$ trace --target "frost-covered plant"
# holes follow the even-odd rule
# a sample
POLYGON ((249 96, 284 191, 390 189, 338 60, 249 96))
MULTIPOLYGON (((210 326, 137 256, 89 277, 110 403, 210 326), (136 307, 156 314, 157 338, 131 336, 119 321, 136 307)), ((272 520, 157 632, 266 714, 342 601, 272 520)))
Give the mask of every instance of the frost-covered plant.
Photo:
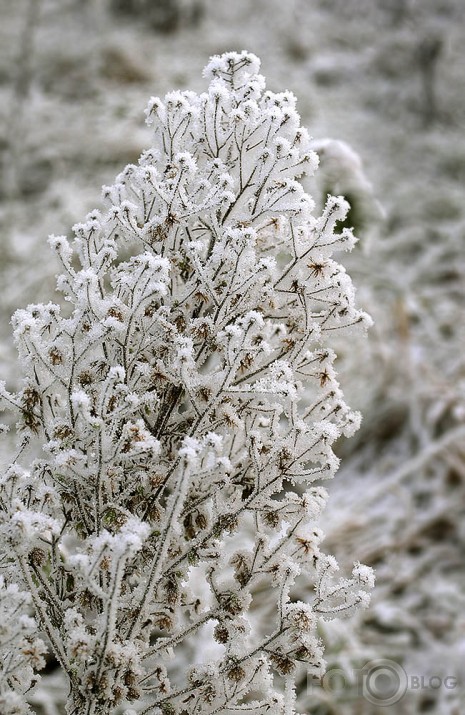
POLYGON ((37 676, 34 675, 34 671, 43 667, 45 663, 43 656, 46 651, 45 643, 36 635, 37 628, 36 621, 25 613, 32 597, 29 592, 20 590, 16 583, 7 584, 3 576, 0 576, 0 712, 4 715, 21 715, 30 711, 22 696, 30 688, 37 676))
POLYGON ((2 390, 5 402, 19 412, 20 451, 1 478, 2 538, 11 562, 5 578, 20 577, 31 596, 35 613, 70 683, 68 715, 110 715, 131 701, 130 713, 295 713, 294 675, 300 662, 317 675, 324 667, 322 648, 316 634, 317 619, 337 616, 367 602, 373 579, 371 570, 356 563, 351 578, 335 580, 336 561, 320 553, 321 532, 315 524, 327 494, 316 482, 333 476, 339 464, 331 445, 341 434, 352 435, 360 418, 346 406, 334 369, 335 354, 329 345, 333 333, 369 324, 369 317, 354 306, 354 288, 343 267, 330 258, 333 252, 354 246, 351 229, 337 230, 349 207, 342 197, 329 197, 321 218, 312 216, 313 203, 297 179, 318 166, 306 130, 300 127, 293 94, 266 92, 256 56, 242 52, 212 58, 204 73, 210 81, 207 93, 175 92, 149 102, 147 120, 154 130, 154 145, 103 191, 110 205, 105 214, 95 211, 74 228, 74 242, 57 235, 49 240, 64 266, 57 285, 70 307, 31 305, 13 316, 14 332, 25 373, 24 386, 17 395, 2 390), (196 640, 206 644, 203 660, 179 669, 178 654, 196 640), (259 612, 262 590, 274 593, 274 616, 264 624, 259 612), (307 602, 294 599, 292 590, 299 577, 316 589, 307 602))

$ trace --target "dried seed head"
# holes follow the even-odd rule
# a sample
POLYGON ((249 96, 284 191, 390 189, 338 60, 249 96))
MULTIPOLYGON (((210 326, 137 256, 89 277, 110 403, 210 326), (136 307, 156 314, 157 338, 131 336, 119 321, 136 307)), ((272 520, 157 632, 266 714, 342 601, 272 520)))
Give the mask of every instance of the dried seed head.
POLYGON ((52 365, 59 365, 63 363, 63 355, 59 349, 55 347, 52 347, 49 351, 49 358, 52 365))

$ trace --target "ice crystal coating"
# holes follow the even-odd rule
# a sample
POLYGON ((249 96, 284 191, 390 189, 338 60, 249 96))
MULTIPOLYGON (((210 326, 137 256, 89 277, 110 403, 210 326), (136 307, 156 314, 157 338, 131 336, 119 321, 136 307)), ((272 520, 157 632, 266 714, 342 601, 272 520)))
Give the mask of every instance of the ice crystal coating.
POLYGON ((25 371, 24 388, 14 396, 2 388, 3 399, 19 411, 22 449, 2 480, 2 537, 32 599, 36 614, 70 682, 69 715, 108 715, 131 702, 130 713, 231 713, 240 710, 287 715, 295 712, 293 677, 300 663, 316 674, 324 668, 322 648, 316 634, 317 619, 336 616, 366 602, 373 575, 358 563, 351 578, 334 582, 335 560, 319 553, 322 535, 315 522, 325 500, 325 491, 313 482, 332 477, 339 466, 331 445, 342 434, 351 435, 360 421, 345 403, 334 369, 335 354, 329 345, 333 332, 370 324, 368 316, 355 307, 353 283, 331 254, 354 246, 352 231, 338 228, 349 207, 342 197, 329 197, 321 218, 312 216, 313 202, 298 181, 304 172, 313 173, 318 163, 290 92, 268 92, 256 56, 243 52, 213 57, 204 73, 210 84, 206 93, 170 92, 164 100, 151 98, 146 113, 155 140, 136 165, 129 165, 104 192, 110 207, 103 213, 95 211, 74 227, 74 240, 53 236, 49 241, 64 267, 57 284, 70 309, 53 304, 28 306, 13 316, 14 333, 25 371), (185 670, 175 667, 177 653, 211 626, 210 655, 185 670), (263 587, 274 593, 275 617, 265 625, 259 606, 263 587), (308 589, 308 602, 293 602, 292 588, 297 578, 315 584, 316 594, 308 589))

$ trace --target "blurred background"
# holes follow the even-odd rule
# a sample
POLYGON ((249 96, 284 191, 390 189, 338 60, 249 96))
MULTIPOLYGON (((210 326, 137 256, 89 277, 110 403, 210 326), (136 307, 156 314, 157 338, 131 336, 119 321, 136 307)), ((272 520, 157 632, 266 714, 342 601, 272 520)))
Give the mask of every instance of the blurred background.
MULTIPOLYGON (((307 185, 320 205, 328 192, 346 195, 352 207, 348 222, 361 240, 350 256, 340 257, 357 286, 359 303, 376 321, 367 339, 356 337, 339 345, 341 381, 349 403, 363 413, 362 427, 354 438, 337 446, 343 467, 328 488, 331 496, 321 525, 326 533, 326 551, 335 555, 345 573, 357 559, 376 568, 377 584, 370 609, 350 620, 321 623, 328 664, 340 677, 319 685, 301 679, 301 711, 313 715, 357 715, 434 713, 460 715, 465 711, 465 226, 465 5, 462 0, 125 0, 0 0, 0 374, 14 389, 20 376, 10 334, 9 317, 18 306, 52 299, 57 267, 45 241, 50 233, 70 233, 72 225, 101 204, 101 184, 110 184, 126 163, 135 161, 151 139, 142 114, 149 97, 175 89, 203 90, 202 69, 212 54, 245 49, 259 55, 269 90, 292 90, 320 157, 320 171, 307 185), (383 658, 402 667, 408 686, 400 698, 374 684, 369 698, 361 685, 359 668, 383 658)), ((65 694, 59 673, 51 667, 30 702, 38 715, 62 715, 65 694)))

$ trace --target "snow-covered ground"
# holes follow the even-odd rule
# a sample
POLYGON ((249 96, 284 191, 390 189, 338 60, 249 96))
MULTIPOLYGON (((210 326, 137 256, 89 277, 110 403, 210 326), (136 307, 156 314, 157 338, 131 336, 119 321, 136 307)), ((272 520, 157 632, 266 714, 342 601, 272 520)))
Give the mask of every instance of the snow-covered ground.
MULTIPOLYGON (((260 56, 270 90, 294 90, 303 122, 314 136, 322 167, 313 189, 320 201, 327 191, 345 194, 352 204, 351 221, 362 240, 344 262, 358 287, 359 301, 376 319, 368 339, 340 345, 342 383, 350 404, 363 411, 364 421, 356 437, 338 447, 343 467, 329 488, 331 498, 323 519, 327 548, 349 572, 354 558, 376 567, 378 580, 371 608, 355 620, 322 627, 328 663, 347 672, 384 657, 403 666, 409 682, 405 696, 388 707, 365 698, 358 681, 342 689, 302 685, 302 712, 324 715, 428 712, 455 715, 465 711, 465 346, 464 342, 465 290, 465 75, 464 71, 465 5, 459 0, 178 0, 169 33, 153 9, 164 4, 155 0, 133 0, 129 15, 114 7, 132 3, 101 0, 0 0, 0 311, 0 363, 2 376, 14 384, 19 376, 7 322, 15 307, 50 298, 57 268, 45 242, 49 233, 63 234, 101 201, 100 185, 111 183, 124 164, 136 160, 151 139, 142 114, 149 97, 177 88, 203 89, 201 71, 210 55, 245 48, 260 56), (459 678, 455 687, 446 687, 446 676, 459 678)), ((31 698, 38 715, 58 715, 61 685, 55 673, 43 679, 52 695, 46 703, 41 693, 31 698)))

